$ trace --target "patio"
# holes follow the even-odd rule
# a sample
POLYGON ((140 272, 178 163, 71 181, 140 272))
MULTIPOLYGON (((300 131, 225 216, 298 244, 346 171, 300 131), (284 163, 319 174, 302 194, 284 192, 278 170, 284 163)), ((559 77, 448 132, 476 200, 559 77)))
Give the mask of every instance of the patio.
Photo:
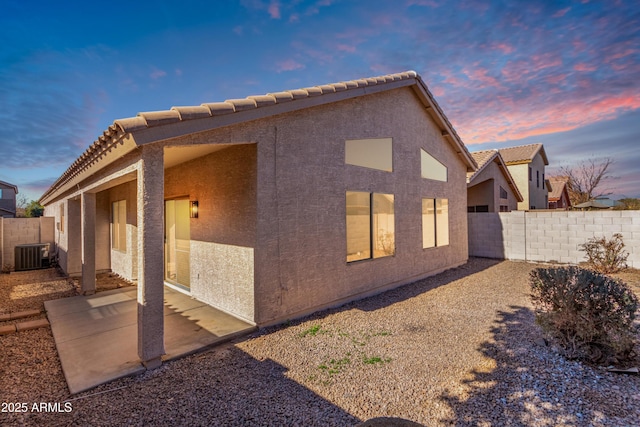
MULTIPOLYGON (((48 301, 44 303, 65 377, 71 394, 79 393, 115 379, 144 372, 137 350, 137 287, 128 287, 97 293, 90 296, 79 296, 48 301)), ((253 331, 256 327, 165 286, 164 291, 164 332, 165 354, 161 360, 168 361, 188 355, 253 331)))

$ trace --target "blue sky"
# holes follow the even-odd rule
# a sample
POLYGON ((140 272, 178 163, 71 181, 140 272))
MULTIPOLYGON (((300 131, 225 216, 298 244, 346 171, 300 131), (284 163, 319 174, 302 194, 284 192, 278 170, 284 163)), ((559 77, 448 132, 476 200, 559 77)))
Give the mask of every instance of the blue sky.
POLYGON ((328 0, 152 1, 65 2, 4 0, 0 18, 0 180, 12 182, 30 199, 36 199, 115 119, 135 116, 138 112, 169 109, 173 106, 191 105, 414 69, 420 74, 471 151, 539 142, 544 143, 550 162, 550 173, 585 159, 612 157, 614 179, 605 184, 617 196, 640 197, 640 5, 637 0, 585 1, 554 1, 328 0))

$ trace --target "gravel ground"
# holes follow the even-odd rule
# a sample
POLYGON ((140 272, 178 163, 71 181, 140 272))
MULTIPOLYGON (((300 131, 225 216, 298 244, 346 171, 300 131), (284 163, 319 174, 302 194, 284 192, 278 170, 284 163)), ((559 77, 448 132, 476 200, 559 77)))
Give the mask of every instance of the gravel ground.
MULTIPOLYGON (((284 326, 264 329, 237 341, 162 366, 137 377, 121 379, 75 396, 69 396, 49 328, 0 336, 0 397, 4 403, 27 403, 27 413, 0 413, 0 425, 161 425, 352 426, 373 417, 399 417, 428 426, 640 426, 640 376, 619 374, 565 360, 544 344, 534 319, 528 295, 528 273, 535 265, 527 263, 473 259, 463 266, 384 294, 316 314, 284 326), (32 404, 47 403, 58 412, 37 412, 32 404)), ((27 301, 8 299, 12 285, 0 275, 0 313, 38 302, 36 297, 27 301)), ((623 279, 640 292, 640 271, 626 271, 623 279)))

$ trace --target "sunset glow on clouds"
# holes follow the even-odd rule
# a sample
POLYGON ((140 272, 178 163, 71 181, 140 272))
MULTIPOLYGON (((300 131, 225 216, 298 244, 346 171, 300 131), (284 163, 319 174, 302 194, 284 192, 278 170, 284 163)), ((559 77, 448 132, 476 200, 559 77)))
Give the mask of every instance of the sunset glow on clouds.
POLYGON ((552 165, 567 165, 589 156, 611 156, 617 166, 616 194, 640 197, 640 150, 635 149, 640 136, 640 7, 636 1, 512 1, 372 0, 364 2, 341 0, 249 0, 183 3, 159 0, 150 8, 138 3, 115 0, 108 5, 111 10, 128 10, 117 19, 117 31, 105 31, 94 24, 104 20, 104 10, 96 5, 83 3, 82 9, 69 4, 9 2, 0 18, 0 103, 0 155, 6 160, 0 172, 0 180, 14 182, 36 199, 116 118, 134 116, 140 111, 167 109, 174 105, 190 105, 413 69, 421 75, 470 151, 543 141, 552 165))

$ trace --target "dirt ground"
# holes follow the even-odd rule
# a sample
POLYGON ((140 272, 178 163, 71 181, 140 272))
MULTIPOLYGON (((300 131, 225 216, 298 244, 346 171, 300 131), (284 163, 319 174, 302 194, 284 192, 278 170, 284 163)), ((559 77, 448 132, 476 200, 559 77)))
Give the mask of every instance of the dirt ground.
MULTIPOLYGON (((0 425, 117 425, 352 426, 375 417, 400 417, 428 426, 621 426, 640 425, 640 376, 613 374, 603 369, 565 360, 543 342, 541 333, 535 322, 529 297, 528 274, 537 264, 471 258, 466 265, 391 291, 293 321, 289 324, 263 329, 233 342, 169 363, 136 377, 123 378, 78 395, 70 396, 49 327, 0 336, 0 402, 26 403, 28 411, 0 413, 0 425), (41 412, 32 405, 44 402, 55 406, 41 412)), ((0 276, 0 313, 42 308, 44 301, 78 294, 78 280, 65 278, 54 269, 0 276)), ((112 274, 98 276, 98 291, 131 285, 112 274)), ((627 283, 640 297, 640 270, 627 270, 615 275, 627 283)))

